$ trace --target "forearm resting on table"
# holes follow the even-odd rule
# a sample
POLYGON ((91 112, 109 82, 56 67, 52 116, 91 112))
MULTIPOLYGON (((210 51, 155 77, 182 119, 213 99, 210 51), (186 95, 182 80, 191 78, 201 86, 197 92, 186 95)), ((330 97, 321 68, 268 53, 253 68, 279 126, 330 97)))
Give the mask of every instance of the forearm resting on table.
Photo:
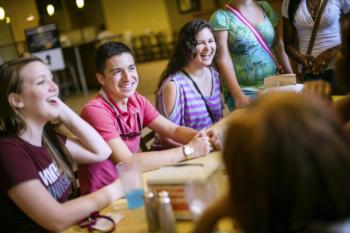
POLYGON ((173 140, 169 138, 165 137, 161 135, 159 135, 160 144, 162 145, 162 148, 168 149, 181 146, 185 144, 181 143, 180 143, 173 140))
POLYGON ((109 141, 108 143, 112 150, 112 155, 111 153, 110 159, 116 164, 126 161, 131 163, 135 161, 135 160, 140 162, 142 172, 153 170, 165 165, 169 164, 173 164, 182 160, 185 159, 183 154, 182 147, 175 148, 167 150, 161 151, 157 151, 141 152, 133 154, 125 143, 121 138, 116 138, 109 141))
POLYGON ((130 160, 132 162, 136 160, 140 162, 142 172, 145 172, 157 169, 161 167, 161 166, 174 164, 179 162, 183 160, 185 160, 182 147, 176 147, 178 148, 169 149, 161 151, 153 151, 137 153, 135 157, 134 155, 130 160))
POLYGON ((174 137, 170 139, 182 144, 186 144, 190 142, 197 134, 198 132, 195 130, 191 128, 179 126, 179 127, 176 128, 174 132, 174 137))
POLYGON ((230 127, 231 123, 232 122, 236 120, 234 119, 241 118, 242 113, 244 115, 246 110, 247 112, 247 109, 241 108, 242 109, 237 109, 229 114, 209 128, 208 127, 207 132, 209 132, 209 134, 214 134, 216 138, 216 140, 215 149, 223 151, 226 140, 227 133, 230 127), (214 131, 213 132, 213 133, 210 132, 214 131))
POLYGON ((30 180, 15 186, 9 190, 8 195, 19 208, 31 219, 49 231, 61 231, 87 217, 92 212, 102 209, 116 199, 122 197, 123 193, 120 182, 117 181, 95 192, 60 204, 48 191, 39 180, 30 180))

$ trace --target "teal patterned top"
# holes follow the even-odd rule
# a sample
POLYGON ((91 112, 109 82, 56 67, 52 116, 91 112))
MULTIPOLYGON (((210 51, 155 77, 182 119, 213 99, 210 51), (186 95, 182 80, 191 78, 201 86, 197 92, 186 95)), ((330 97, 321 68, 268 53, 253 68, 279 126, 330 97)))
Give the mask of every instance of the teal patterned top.
MULTIPOLYGON (((270 56, 259 43, 253 33, 234 15, 229 10, 221 9, 215 12, 210 19, 210 23, 215 31, 226 30, 228 31, 228 43, 231 56, 238 81, 242 90, 255 90, 263 88, 263 79, 277 73, 276 65, 270 56)), ((265 1, 257 1, 258 5, 263 9, 265 16, 263 22, 254 26, 264 38, 270 48, 273 44, 275 36, 275 27, 278 21, 278 17, 277 15, 269 3, 265 1)), ((224 95, 230 94, 224 84, 224 95)))

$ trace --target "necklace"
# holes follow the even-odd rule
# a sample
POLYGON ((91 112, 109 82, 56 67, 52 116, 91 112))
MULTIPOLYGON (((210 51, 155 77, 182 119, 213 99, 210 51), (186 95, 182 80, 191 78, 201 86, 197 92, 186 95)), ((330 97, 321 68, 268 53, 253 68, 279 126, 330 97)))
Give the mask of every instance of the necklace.
POLYGON ((316 6, 314 6, 311 4, 311 0, 306 0, 307 5, 309 9, 310 14, 313 19, 315 19, 316 16, 318 12, 320 4, 321 0, 320 2, 319 0, 316 6))

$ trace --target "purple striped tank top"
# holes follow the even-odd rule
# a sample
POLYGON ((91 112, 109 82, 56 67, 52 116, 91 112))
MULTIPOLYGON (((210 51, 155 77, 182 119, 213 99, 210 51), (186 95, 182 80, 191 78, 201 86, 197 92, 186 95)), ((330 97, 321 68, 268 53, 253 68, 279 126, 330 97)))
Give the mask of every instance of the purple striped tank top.
MULTIPOLYGON (((178 125, 192 128, 198 131, 208 127, 220 120, 223 116, 223 106, 221 94, 219 75, 216 69, 210 68, 212 80, 212 88, 210 96, 204 96, 204 100, 197 91, 190 80, 184 73, 180 71, 168 77, 161 86, 157 94, 156 99, 157 110, 164 116, 166 117, 163 99, 164 86, 170 81, 174 81, 177 87, 175 104, 173 109, 167 118, 171 121, 178 125), (205 100, 209 108, 214 119, 212 120, 204 102, 205 100)), ((157 139, 157 137, 152 148, 156 149, 161 148, 157 139)))

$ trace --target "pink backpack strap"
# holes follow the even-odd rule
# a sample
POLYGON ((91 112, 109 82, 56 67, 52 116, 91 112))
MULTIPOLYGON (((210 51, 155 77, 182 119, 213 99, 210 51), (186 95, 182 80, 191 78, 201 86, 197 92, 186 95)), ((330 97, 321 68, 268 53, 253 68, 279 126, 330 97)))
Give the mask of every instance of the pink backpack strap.
POLYGON ((229 3, 227 3, 224 7, 225 9, 229 11, 239 19, 253 34, 259 43, 263 48, 270 56, 273 60, 277 68, 277 70, 281 70, 282 67, 281 66, 277 60, 276 56, 274 54, 271 50, 266 41, 261 34, 249 20, 241 14, 239 10, 229 3))

